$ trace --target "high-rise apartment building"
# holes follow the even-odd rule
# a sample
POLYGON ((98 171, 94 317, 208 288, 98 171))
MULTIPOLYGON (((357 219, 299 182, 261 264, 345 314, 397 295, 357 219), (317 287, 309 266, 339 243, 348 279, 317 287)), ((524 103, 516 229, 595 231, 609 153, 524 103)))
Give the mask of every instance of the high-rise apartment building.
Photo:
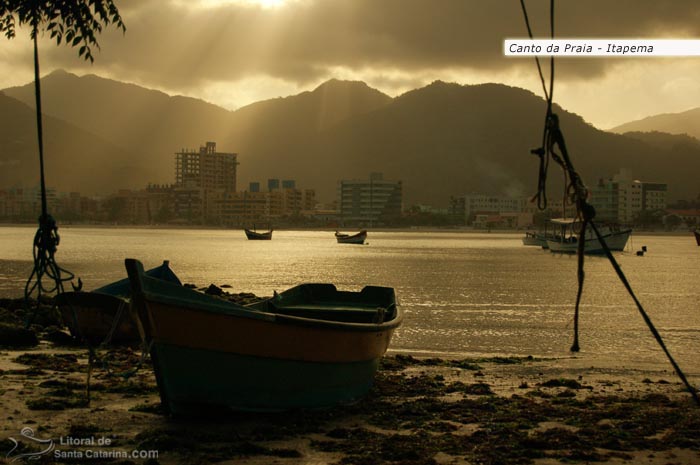
POLYGON ((216 142, 208 142, 197 151, 184 149, 176 153, 176 176, 174 188, 175 212, 178 217, 191 221, 197 218, 204 220, 216 216, 214 201, 223 195, 236 192, 237 160, 237 153, 216 152, 216 142))
POLYGON ((402 181, 396 181, 384 180, 382 173, 372 173, 367 180, 340 180, 338 188, 338 193, 341 221, 347 224, 367 224, 380 223, 401 216, 402 210, 402 181))
POLYGON ((216 152, 216 142, 206 142, 205 146, 200 147, 198 151, 184 149, 176 154, 176 187, 196 187, 204 189, 219 189, 231 192, 236 192, 237 160, 237 153, 216 152))

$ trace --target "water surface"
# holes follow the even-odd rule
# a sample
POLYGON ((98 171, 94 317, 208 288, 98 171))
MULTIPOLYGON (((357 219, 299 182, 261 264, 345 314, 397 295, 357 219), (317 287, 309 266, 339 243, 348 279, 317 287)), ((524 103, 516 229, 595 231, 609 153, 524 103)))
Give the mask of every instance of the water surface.
MULTIPOLYGON (((369 284, 395 287, 406 320, 393 339, 392 350, 439 355, 524 355, 562 357, 569 355, 576 284, 576 257, 556 255, 521 243, 521 233, 496 234, 465 232, 370 232, 367 245, 337 244, 331 231, 274 231, 273 241, 248 241, 240 230, 152 229, 62 227, 57 262, 82 278, 86 291, 125 277, 124 257, 139 258, 146 267, 156 266, 166 258, 183 281, 203 286, 229 284, 233 291, 269 295, 304 282, 332 282, 340 289, 358 290, 369 284)), ((631 250, 616 255, 631 284, 674 355, 688 373, 700 373, 700 285, 700 251, 691 236, 654 236, 633 235, 631 250), (633 253, 646 244, 648 251, 642 258, 633 253)), ((668 364, 606 258, 590 257, 586 259, 586 278, 581 317, 581 356, 625 365, 668 364)), ((1 227, 0 232, 0 296, 19 297, 31 269, 31 243, 34 227, 1 227)))

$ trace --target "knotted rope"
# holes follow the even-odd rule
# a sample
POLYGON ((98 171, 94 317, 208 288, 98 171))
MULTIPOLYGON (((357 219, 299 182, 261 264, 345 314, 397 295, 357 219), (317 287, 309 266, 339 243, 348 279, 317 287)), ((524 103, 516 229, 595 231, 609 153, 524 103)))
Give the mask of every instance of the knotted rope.
MULTIPOLYGON (((33 269, 26 283, 24 296, 25 300, 25 306, 29 311, 31 294, 37 291, 37 302, 40 302, 43 294, 59 293, 63 292, 63 282, 74 280, 74 274, 61 267, 56 263, 55 256, 60 239, 56 222, 48 212, 44 168, 44 155, 41 98, 37 36, 36 24, 33 31, 34 53, 35 87, 37 127, 40 168, 41 214, 38 220, 39 226, 33 241, 33 269), (49 285, 45 277, 50 281, 49 285)), ((25 322, 27 327, 31 325, 35 312, 28 311, 25 322)))
MULTIPOLYGON (((537 200, 538 209, 543 210, 547 208, 546 187, 547 170, 550 158, 562 167, 565 177, 565 198, 569 198, 570 202, 576 206, 576 215, 581 225, 577 250, 577 271, 578 287, 575 306, 574 321, 574 340, 570 350, 577 353, 580 349, 579 340, 579 312, 585 277, 584 265, 586 232, 589 225, 600 243, 614 270, 632 298, 644 321, 696 403, 700 405, 697 389, 692 386, 668 350, 661 336, 635 294, 624 273, 614 257, 597 227, 594 220, 596 212, 593 206, 587 202, 588 190, 572 164, 559 123, 559 117, 552 112, 554 81, 554 55, 550 59, 550 86, 548 92, 538 56, 534 57, 547 102, 542 146, 530 151, 539 157, 539 165, 538 190, 532 201, 537 200)), ((533 37, 524 0, 520 0, 525 22, 531 40, 533 37)), ((554 0, 550 0, 550 24, 551 38, 554 39, 554 0)))

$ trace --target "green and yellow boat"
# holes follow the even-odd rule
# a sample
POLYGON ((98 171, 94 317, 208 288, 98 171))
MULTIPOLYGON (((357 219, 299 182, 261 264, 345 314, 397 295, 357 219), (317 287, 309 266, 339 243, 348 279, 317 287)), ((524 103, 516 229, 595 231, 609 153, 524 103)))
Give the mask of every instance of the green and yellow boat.
MULTIPOLYGON (((86 339, 92 345, 113 344, 137 344, 142 340, 129 310, 131 286, 127 277, 89 292, 80 291, 66 292, 58 294, 55 300, 62 317, 64 323, 68 328, 72 336, 78 340, 86 339)), ((169 267, 169 261, 165 260, 161 265, 145 272, 149 277, 167 281, 178 286, 182 285, 178 277, 169 267)))
POLYGON ((380 360, 387 349, 394 331, 401 324, 402 316, 393 288, 368 286, 358 292, 338 291, 333 284, 302 284, 251 306, 243 306, 146 276, 139 261, 128 258, 125 262, 132 288, 132 297, 144 337, 151 343, 151 355, 163 405, 170 413, 185 415, 219 412, 223 409, 265 411, 325 407, 351 402, 365 395, 371 387, 380 360))

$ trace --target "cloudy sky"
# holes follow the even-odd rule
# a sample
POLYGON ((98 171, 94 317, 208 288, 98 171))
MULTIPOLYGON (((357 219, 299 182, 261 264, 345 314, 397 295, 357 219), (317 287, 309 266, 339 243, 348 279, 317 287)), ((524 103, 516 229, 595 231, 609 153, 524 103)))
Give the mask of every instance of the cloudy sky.
MULTIPOLYGON (((438 79, 463 84, 498 82, 526 88, 542 95, 533 59, 503 56, 503 39, 526 37, 519 0, 116 0, 127 27, 126 35, 111 29, 98 38, 101 46, 93 66, 78 59, 76 50, 64 46, 58 47, 45 36, 40 45, 42 75, 60 67, 80 75, 90 73, 134 83, 174 94, 193 96, 232 109, 260 100, 299 93, 332 78, 361 80, 393 97, 438 79)), ((700 106, 700 57, 658 58, 571 58, 557 59, 555 101, 603 129, 653 114, 682 111, 700 106)), ((700 4, 695 0, 567 0, 556 3, 556 34, 561 38, 700 38, 700 4)), ((32 79, 32 50, 27 28, 11 41, 0 37, 0 88, 24 84, 32 79)), ((534 35, 544 39, 548 33, 548 0, 527 0, 534 35)))

